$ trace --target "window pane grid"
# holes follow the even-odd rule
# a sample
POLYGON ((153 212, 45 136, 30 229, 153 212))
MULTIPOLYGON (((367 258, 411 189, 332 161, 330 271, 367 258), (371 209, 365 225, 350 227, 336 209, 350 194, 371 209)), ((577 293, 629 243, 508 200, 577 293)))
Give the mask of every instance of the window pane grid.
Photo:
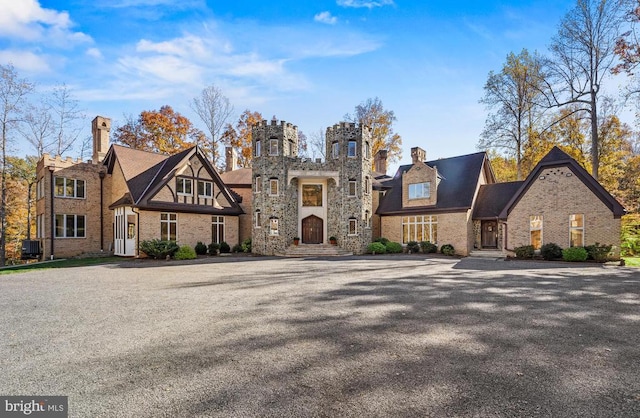
POLYGON ((419 242, 422 241, 428 241, 435 244, 437 243, 437 216, 433 215, 421 215, 417 216, 406 216, 402 218, 403 226, 402 224, 403 244, 413 241, 419 242))

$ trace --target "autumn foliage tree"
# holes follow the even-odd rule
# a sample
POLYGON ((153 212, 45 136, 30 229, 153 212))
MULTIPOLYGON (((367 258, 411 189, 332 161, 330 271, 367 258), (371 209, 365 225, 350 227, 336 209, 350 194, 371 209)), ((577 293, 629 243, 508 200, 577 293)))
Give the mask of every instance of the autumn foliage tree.
POLYGON ((165 154, 174 154, 195 145, 201 144, 206 140, 203 132, 195 128, 190 120, 174 110, 166 104, 157 111, 142 111, 137 119, 128 116, 125 124, 117 128, 114 137, 115 142, 137 149, 165 154))
POLYGON ((381 100, 377 97, 373 99, 370 98, 355 107, 353 114, 346 114, 343 118, 347 121, 363 124, 371 129, 372 138, 371 151, 373 156, 380 150, 388 150, 388 160, 391 164, 400 160, 402 153, 402 139, 400 135, 394 132, 393 125, 396 120, 395 113, 391 110, 385 109, 381 100))
POLYGON ((235 125, 227 124, 225 131, 222 136, 224 143, 230 145, 237 151, 238 159, 238 166, 243 167, 251 167, 251 163, 253 154, 252 145, 252 127, 263 120, 262 116, 259 112, 251 111, 246 109, 240 116, 235 125))

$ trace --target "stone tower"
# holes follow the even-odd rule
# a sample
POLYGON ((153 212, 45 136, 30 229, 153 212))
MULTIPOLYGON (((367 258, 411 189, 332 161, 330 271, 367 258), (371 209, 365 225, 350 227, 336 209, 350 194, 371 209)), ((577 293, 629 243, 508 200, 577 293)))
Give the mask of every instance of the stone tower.
POLYGON ((93 151, 92 158, 92 162, 96 164, 102 161, 109 148, 109 135, 111 127, 111 119, 99 116, 96 116, 92 122, 93 151))

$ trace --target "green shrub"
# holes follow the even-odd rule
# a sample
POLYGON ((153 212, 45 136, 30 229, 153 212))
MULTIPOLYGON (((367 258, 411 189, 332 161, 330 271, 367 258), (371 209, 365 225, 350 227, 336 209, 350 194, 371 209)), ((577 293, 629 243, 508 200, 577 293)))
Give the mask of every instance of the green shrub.
POLYGON ((251 238, 248 238, 244 240, 241 245, 242 251, 245 253, 251 253, 252 249, 252 242, 251 238))
POLYGON ((386 253, 386 247, 380 242, 374 242, 370 244, 369 244, 367 248, 367 252, 369 253, 376 254, 382 254, 386 253))
POLYGON ((150 257, 156 259, 164 259, 168 256, 173 256, 177 252, 179 248, 175 241, 161 240, 155 239, 153 240, 145 240, 141 242, 139 246, 141 251, 145 253, 150 257))
POLYGON ((411 252, 412 253, 417 253, 419 252, 420 248, 419 244, 415 241, 409 241, 407 244, 407 250, 411 252))
POLYGON ((610 252, 613 247, 612 245, 600 245, 597 241, 594 245, 584 246, 588 254, 588 258, 596 261, 597 262, 605 262, 607 259, 610 252))
POLYGON ((219 245, 219 249, 220 253, 229 253, 231 250, 231 248, 228 243, 227 243, 223 241, 219 245))
POLYGON ((436 253, 438 248, 437 249, 437 245, 434 244, 429 241, 422 241, 420 242, 420 246, 421 248, 423 253, 436 253))
POLYGON ((535 251, 533 246, 531 245, 526 245, 524 246, 516 247, 514 250, 515 253, 517 258, 528 259, 532 259, 534 255, 535 251))
POLYGON ((208 252, 210 255, 214 255, 214 256, 218 254, 218 250, 220 249, 220 245, 217 243, 210 243, 208 247, 208 252))
POLYGON ((196 259, 197 257, 195 249, 187 245, 183 245, 185 246, 180 246, 176 253, 175 254, 174 258, 177 260, 185 260, 196 259))
POLYGON ((583 247, 571 247, 562 250, 563 258, 564 261, 581 262, 586 260, 588 255, 587 250, 583 247))
POLYGON ((390 241, 386 238, 382 237, 375 239, 374 242, 378 242, 381 243, 386 246, 386 244, 390 241))
POLYGON ((403 249, 403 248, 401 244, 396 242, 388 241, 386 245, 385 245, 387 254, 388 253, 402 253, 403 249))
POLYGON ((195 253, 198 255, 206 255, 207 251, 207 246, 201 242, 197 242, 197 243, 194 249, 195 249, 195 253))
POLYGON ((450 244, 444 244, 441 248, 440 250, 442 254, 446 255, 451 256, 455 255, 455 251, 453 246, 450 244))
POLYGON ((236 244, 232 247, 231 252, 236 253, 244 252, 241 244, 236 244))
POLYGON ((563 255, 562 252, 562 248, 557 245, 558 244, 552 243, 548 243, 541 246, 540 251, 543 258, 548 261, 552 260, 561 259, 563 255))

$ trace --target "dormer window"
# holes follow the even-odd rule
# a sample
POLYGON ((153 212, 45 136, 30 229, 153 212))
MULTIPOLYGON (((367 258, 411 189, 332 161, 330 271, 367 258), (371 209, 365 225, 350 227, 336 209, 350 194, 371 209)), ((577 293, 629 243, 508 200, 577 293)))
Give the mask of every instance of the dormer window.
POLYGON ((278 154, 278 139, 276 138, 271 138, 269 142, 269 155, 272 156, 277 156, 278 154))
POLYGON ((192 194, 192 179, 178 177, 176 180, 176 191, 178 195, 186 195, 191 196, 192 194))
POLYGON ((430 182, 419 183, 409 184, 409 199, 415 199, 430 198, 430 182))
POLYGON ((352 158, 356 157, 356 141, 349 141, 348 144, 348 152, 347 156, 352 158))

